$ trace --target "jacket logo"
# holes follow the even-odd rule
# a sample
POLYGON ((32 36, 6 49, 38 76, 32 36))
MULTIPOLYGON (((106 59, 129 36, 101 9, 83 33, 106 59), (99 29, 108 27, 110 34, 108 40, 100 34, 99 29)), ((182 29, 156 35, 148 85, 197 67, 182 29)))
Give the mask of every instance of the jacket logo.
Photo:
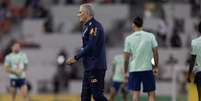
POLYGON ((94 29, 93 27, 90 31, 90 33, 92 36, 96 36, 97 30, 96 26, 94 29))
POLYGON ((95 83, 99 80, 96 79, 93 79, 92 78, 91 83, 95 83))

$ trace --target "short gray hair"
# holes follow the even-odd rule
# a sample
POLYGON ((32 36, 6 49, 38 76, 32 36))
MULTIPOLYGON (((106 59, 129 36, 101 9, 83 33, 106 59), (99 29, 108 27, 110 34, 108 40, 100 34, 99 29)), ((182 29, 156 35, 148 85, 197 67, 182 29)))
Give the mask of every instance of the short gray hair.
POLYGON ((80 7, 82 7, 90 14, 88 15, 94 16, 94 11, 92 5, 93 4, 87 3, 83 4, 81 4, 80 7))

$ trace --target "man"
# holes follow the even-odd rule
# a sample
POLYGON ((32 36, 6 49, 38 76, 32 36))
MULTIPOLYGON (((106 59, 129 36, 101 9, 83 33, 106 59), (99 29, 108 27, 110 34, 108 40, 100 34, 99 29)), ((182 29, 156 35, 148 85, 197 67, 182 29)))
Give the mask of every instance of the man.
POLYGON ((106 69, 106 62, 105 43, 104 32, 102 26, 99 22, 95 20, 93 10, 90 4, 83 4, 80 6, 79 13, 80 21, 83 25, 82 35, 83 45, 80 52, 78 54, 71 58, 67 60, 67 64, 73 64, 77 62, 80 58, 83 58, 84 70, 84 77, 82 87, 81 97, 81 101, 91 101, 91 96, 93 95, 94 100, 97 101, 108 101, 104 95, 103 96, 104 86, 104 80, 106 69))
POLYGON ((122 92, 124 101, 128 101, 127 94, 126 85, 124 85, 124 59, 123 54, 119 54, 121 55, 116 55, 114 58, 112 65, 112 73, 113 71, 112 78, 112 87, 109 101, 114 101, 114 98, 117 94, 120 89, 122 92))
MULTIPOLYGON (((191 79, 190 79, 193 69, 193 67, 195 67, 194 70, 195 75, 195 79, 194 81, 197 87, 198 95, 199 99, 198 97, 199 101, 201 101, 201 36, 200 36, 197 38, 192 40, 191 44, 192 48, 191 58, 189 70, 187 80, 188 78, 188 82, 191 82, 191 79)), ((198 29, 200 35, 201 33, 201 21, 198 26, 198 29)))
POLYGON ((11 49, 12 47, 12 52, 7 55, 5 59, 4 67, 5 67, 7 73, 9 73, 11 89, 10 88, 12 95, 12 101, 16 101, 17 88, 18 89, 19 89, 21 95, 23 96, 24 100, 25 101, 29 101, 28 94, 28 89, 26 81, 26 75, 25 73, 27 69, 28 60, 26 54, 20 51, 21 47, 20 49, 20 44, 17 42, 16 42, 12 45, 11 49))
POLYGON ((124 64, 125 72, 125 77, 127 80, 128 72, 128 66, 129 68, 128 88, 128 89, 132 91, 132 101, 139 101, 141 85, 141 82, 143 85, 143 92, 147 92, 149 101, 156 101, 155 88, 155 80, 154 75, 155 77, 158 73, 158 66, 157 68, 158 62, 158 54, 157 47, 158 45, 156 40, 153 34, 148 32, 143 31, 142 27, 143 25, 143 19, 139 17, 137 17, 133 19, 132 30, 135 32, 126 37, 125 41, 124 56, 125 60, 124 64), (152 58, 152 53, 154 58, 155 63, 153 67, 152 66, 151 60, 152 58), (129 67, 128 65, 129 63, 129 67))

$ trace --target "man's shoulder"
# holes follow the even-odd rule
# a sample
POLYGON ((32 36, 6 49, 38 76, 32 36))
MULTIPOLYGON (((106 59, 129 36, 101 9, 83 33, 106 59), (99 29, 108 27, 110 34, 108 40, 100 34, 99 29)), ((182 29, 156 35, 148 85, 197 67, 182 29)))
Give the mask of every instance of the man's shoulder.
POLYGON ((90 23, 89 25, 93 27, 97 27, 99 30, 101 28, 102 30, 102 24, 98 21, 95 19, 91 22, 90 23))
POLYGON ((6 57, 7 59, 12 57, 13 54, 11 53, 7 54, 6 57))
POLYGON ((152 37, 154 37, 154 34, 150 32, 145 31, 141 31, 146 35, 152 37))
POLYGON ((130 34, 126 37, 127 42, 129 40, 131 40, 131 38, 135 37, 135 32, 134 32, 130 34))
POLYGON ((26 56, 26 53, 24 52, 20 52, 19 55, 24 56, 26 56))
POLYGON ((201 42, 201 38, 196 38, 192 40, 191 45, 193 46, 197 45, 198 42, 201 42))
POLYGON ((197 39, 196 41, 196 38, 192 40, 191 43, 192 45, 196 43, 197 39))

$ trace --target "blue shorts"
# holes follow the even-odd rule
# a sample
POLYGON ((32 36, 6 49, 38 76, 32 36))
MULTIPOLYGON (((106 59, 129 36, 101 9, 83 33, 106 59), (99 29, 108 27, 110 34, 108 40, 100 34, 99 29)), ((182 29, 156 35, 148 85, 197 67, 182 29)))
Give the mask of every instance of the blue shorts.
POLYGON ((10 79, 10 85, 11 87, 19 89, 20 88, 24 85, 26 85, 26 79, 10 79))
POLYGON ((195 76, 194 82, 197 86, 201 87, 201 72, 197 72, 195 76))
POLYGON ((143 85, 143 92, 150 92, 155 90, 156 89, 155 80, 154 76, 152 71, 151 70, 149 71, 135 72, 131 72, 129 73, 128 84, 128 89, 132 91, 140 91, 141 89, 141 82, 143 85))
POLYGON ((112 83, 112 87, 114 88, 117 93, 121 87, 123 83, 124 82, 114 81, 112 83))

